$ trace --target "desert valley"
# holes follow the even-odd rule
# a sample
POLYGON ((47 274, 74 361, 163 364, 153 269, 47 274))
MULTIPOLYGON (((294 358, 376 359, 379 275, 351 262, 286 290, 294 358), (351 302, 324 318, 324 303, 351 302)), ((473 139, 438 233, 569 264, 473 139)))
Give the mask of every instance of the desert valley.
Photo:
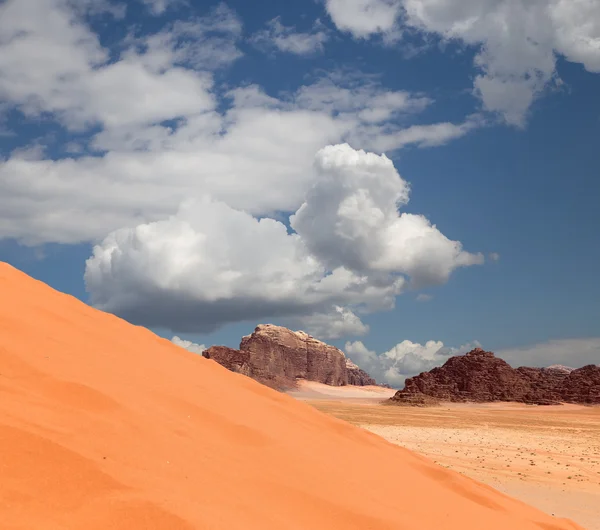
POLYGON ((239 350, 217 347, 209 348, 202 355, 216 360, 231 370, 245 374, 309 403, 319 410, 359 426, 394 443, 424 455, 439 465, 476 479, 539 508, 552 516, 567 517, 592 530, 600 530, 600 366, 590 365, 577 369, 559 366, 544 368, 512 367, 492 353, 477 348, 462 356, 452 357, 442 366, 407 380, 404 389, 400 391, 376 385, 372 378, 344 356, 343 352, 306 334, 271 325, 259 325, 253 333, 243 338, 239 350), (345 365, 351 368, 344 374, 345 365))
POLYGON ((248 364, 224 367, 109 314, 103 313, 52 289, 5 264, 0 264, 0 394, 0 510, 3 528, 170 529, 418 529, 490 529, 557 530, 594 529, 598 495, 598 409, 570 406, 563 411, 455 404, 428 408, 378 404, 395 393, 386 387, 347 385, 349 367, 335 350, 303 334, 263 326, 242 341, 248 364), (283 368, 278 379, 295 398, 232 370, 255 370, 258 355, 283 368), (311 378, 290 379, 297 369, 307 371, 311 378), (300 345, 295 361, 289 354, 300 345), (564 496, 557 495, 560 480, 564 496))
POLYGON ((600 530, 600 407, 588 407, 577 405, 564 405, 543 407, 509 403, 446 403, 431 407, 381 407, 381 398, 365 392, 361 397, 355 391, 350 396, 310 392, 299 396, 320 410, 376 433, 391 442, 420 453, 445 468, 454 470, 482 482, 555 516, 567 517, 589 530, 600 530))
POLYGON ((0 530, 600 530, 600 84, 600 0, 0 0, 0 530))

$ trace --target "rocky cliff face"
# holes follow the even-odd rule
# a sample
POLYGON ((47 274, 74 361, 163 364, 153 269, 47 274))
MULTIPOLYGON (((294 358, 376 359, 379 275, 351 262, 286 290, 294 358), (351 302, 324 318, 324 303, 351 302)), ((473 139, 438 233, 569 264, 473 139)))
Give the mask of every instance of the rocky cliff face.
POLYGON ((351 385, 360 386, 377 385, 376 381, 366 372, 358 367, 358 366, 349 359, 346 359, 346 368, 348 376, 348 384, 351 385))
POLYGON ((442 366, 406 380, 405 389, 398 391, 391 401, 398 403, 417 403, 423 401, 425 396, 439 400, 457 402, 472 401, 479 402, 502 401, 513 401, 531 404, 554 404, 562 402, 600 404, 600 367, 592 365, 571 371, 565 367, 534 368, 522 367, 515 369, 503 360, 496 357, 491 353, 478 348, 462 356, 452 357, 442 366))
POLYGON ((213 359, 232 371, 242 373, 274 388, 282 389, 293 387, 297 379, 303 379, 320 382, 332 386, 376 384, 372 378, 353 363, 349 366, 344 354, 341 350, 320 341, 301 331, 295 332, 283 327, 268 324, 258 326, 252 334, 242 338, 239 350, 214 345, 203 352, 204 357, 213 359))
POLYGON ((600 366, 594 365, 588 365, 581 368, 571 371, 564 380, 561 386, 561 394, 563 401, 571 403, 596 404, 600 404, 600 366))
POLYGON ((214 360, 229 370, 235 372, 248 376, 253 372, 250 363, 250 357, 248 352, 238 350, 222 346, 212 346, 201 353, 206 358, 214 360))

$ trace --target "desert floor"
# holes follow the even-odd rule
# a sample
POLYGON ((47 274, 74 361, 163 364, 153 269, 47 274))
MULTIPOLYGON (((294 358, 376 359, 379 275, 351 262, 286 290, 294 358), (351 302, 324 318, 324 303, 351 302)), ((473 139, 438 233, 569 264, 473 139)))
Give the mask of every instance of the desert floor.
POLYGON ((297 397, 307 401, 320 410, 373 432, 392 442, 425 455, 442 466, 459 472, 492 486, 505 493, 557 516, 569 518, 590 530, 600 530, 600 407, 564 406, 541 407, 512 404, 448 404, 432 408, 422 408, 383 406, 379 402, 393 391, 377 391, 371 388, 362 393, 357 389, 325 391, 319 385, 311 384, 295 393, 297 397))

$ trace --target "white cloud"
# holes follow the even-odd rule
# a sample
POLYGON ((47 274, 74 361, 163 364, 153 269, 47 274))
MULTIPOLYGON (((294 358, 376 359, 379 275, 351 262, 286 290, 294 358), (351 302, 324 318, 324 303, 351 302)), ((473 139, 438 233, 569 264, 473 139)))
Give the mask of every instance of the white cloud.
MULTIPOLYGON (((376 149, 371 144, 383 144, 387 151, 411 141, 424 141, 429 132, 417 137, 387 140, 403 133, 387 122, 375 124, 361 120, 366 111, 366 119, 373 120, 372 112, 387 114, 397 123, 399 113, 406 115, 416 112, 430 101, 425 98, 386 90, 371 79, 360 82, 353 78, 349 85, 338 79, 320 80, 280 99, 268 96, 256 85, 230 90, 231 107, 223 114, 211 109, 211 93, 198 86, 197 94, 157 109, 150 109, 150 113, 162 112, 164 117, 176 115, 168 107, 189 101, 191 111, 176 125, 134 123, 142 120, 144 115, 132 115, 134 107, 120 114, 119 92, 127 90, 127 81, 113 77, 115 85, 106 87, 105 108, 98 101, 94 104, 100 115, 114 116, 115 122, 129 120, 118 127, 107 127, 93 137, 92 147, 109 151, 103 156, 80 156, 74 159, 27 161, 13 157, 0 164, 0 237, 15 237, 27 244, 49 242, 72 243, 97 239, 118 228, 161 219, 175 212, 182 200, 207 193, 237 209, 242 209, 257 215, 267 215, 277 211, 296 211, 315 177, 312 159, 321 146, 349 139, 353 143, 376 149), (116 102, 106 101, 109 94, 116 102)), ((159 82, 166 91, 156 98, 169 98, 178 88, 159 82)), ((177 67, 177 76, 185 81, 179 90, 184 91, 187 70, 177 67)), ((125 94, 125 102, 133 96, 125 94)))
POLYGON ((310 32, 298 32, 294 27, 286 26, 281 23, 280 17, 277 17, 267 22, 267 28, 258 32, 252 36, 251 40, 256 46, 268 50, 274 48, 280 51, 300 55, 310 55, 323 50, 324 45, 328 39, 328 35, 323 25, 318 20, 310 32))
POLYGON ((427 302, 432 300, 433 299, 433 295, 428 294, 424 293, 421 293, 417 295, 416 300, 420 302, 427 302))
POLYGON ((183 200, 207 195, 258 216, 297 210, 316 176, 312 164, 313 156, 322 146, 345 141, 372 150, 389 152, 407 145, 436 145, 465 134, 470 126, 449 124, 410 126, 406 121, 433 102, 423 95, 385 89, 373 77, 337 72, 275 98, 257 86, 229 87, 215 86, 213 70, 233 62, 241 54, 236 44, 243 30, 238 15, 221 3, 203 17, 175 22, 150 35, 128 37, 115 57, 102 47, 82 15, 61 0, 11 0, 0 5, 0 94, 8 108, 18 109, 32 119, 52 120, 76 133, 63 148, 76 157, 53 159, 23 156, 18 152, 0 163, 0 238, 15 238, 29 246, 46 242, 71 243, 100 240, 112 231, 162 219, 175 213, 183 200))
POLYGON ((210 70, 229 65, 243 55, 236 42, 242 37, 243 26, 242 21, 236 13, 224 3, 220 3, 207 12, 204 16, 200 17, 189 18, 172 22, 158 32, 140 37, 129 36, 128 42, 134 46, 138 52, 143 54, 147 62, 152 62, 156 68, 168 68, 176 65, 201 70, 210 70))
POLYGON ((500 260, 500 254, 496 252, 493 252, 489 254, 489 259, 492 261, 496 262, 500 260))
POLYGON ((410 276, 416 286, 445 283, 454 268, 483 263, 483 255, 466 253, 459 242, 449 240, 423 216, 405 213, 398 215, 398 208, 406 204, 409 197, 409 184, 400 178, 391 160, 386 157, 353 150, 345 144, 322 149, 317 155, 315 163, 320 177, 309 192, 306 200, 290 219, 291 226, 302 237, 311 253, 331 269, 343 265, 357 271, 392 271, 410 276))
POLYGON ((171 340, 174 344, 183 348, 193 353, 202 354, 203 351, 208 348, 203 344, 199 344, 186 340, 182 339, 177 336, 173 336, 171 340))
POLYGON ((366 335, 369 331, 369 326, 363 323, 358 315, 347 308, 339 306, 334 306, 332 311, 328 313, 315 313, 298 319, 301 328, 306 329, 308 333, 317 338, 323 340, 330 340, 339 339, 343 337, 366 335))
POLYGON ((481 46, 474 63, 480 72, 475 78, 474 85, 475 91, 480 97, 486 110, 500 113, 509 124, 522 125, 527 111, 535 97, 543 91, 555 74, 554 37, 554 22, 548 11, 548 0, 465 2, 454 0, 405 0, 406 24, 435 33, 445 39, 458 39, 468 45, 481 46))
MULTIPOLYGON (((211 92, 213 81, 209 72, 199 70, 198 57, 194 63, 197 69, 185 68, 180 65, 194 59, 189 40, 182 44, 182 36, 192 37, 193 50, 197 50, 210 43, 207 33, 216 19, 224 28, 233 23, 225 18, 232 16, 220 8, 205 19, 174 25, 170 30, 147 38, 145 51, 134 45, 124 51, 118 61, 108 63, 108 51, 101 47, 95 34, 89 30, 82 17, 58 0, 11 0, 0 6, 0 96, 29 116, 35 117, 50 112, 69 129, 80 130, 97 124, 107 128, 131 128, 159 123, 166 120, 199 115, 214 108, 215 100, 211 92)), ((235 32, 224 37, 229 42, 237 37, 235 32)), ((206 60, 214 61, 209 53, 206 60)))
POLYGON ((334 23, 339 30, 351 33, 356 38, 367 38, 375 34, 393 35, 397 34, 397 19, 401 12, 402 5, 400 0, 326 0, 326 10, 334 23))
POLYGON ((42 144, 24 146, 0 163, 0 238, 15 238, 24 244, 98 242, 85 277, 96 304, 152 326, 164 324, 178 330, 208 330, 230 321, 277 316, 297 319, 323 338, 366 333, 360 314, 392 308, 408 276, 416 283, 442 283, 454 268, 481 262, 480 256, 463 252, 459 243, 450 241, 423 217, 395 212, 408 198, 406 185, 387 158, 341 146, 324 149, 313 165, 314 156, 323 146, 348 140, 376 150, 443 142, 437 130, 424 128, 415 135, 407 120, 433 102, 424 95, 384 89, 374 77, 335 73, 275 98, 255 85, 240 87, 215 86, 213 70, 237 59, 242 26, 235 13, 221 4, 202 18, 175 22, 148 36, 131 35, 110 53, 89 28, 83 7, 76 11, 61 0, 11 0, 0 5, 0 93, 8 108, 19 110, 29 118, 51 120, 74 133, 62 147, 74 158, 47 159, 42 144), (316 212, 332 242, 328 252, 306 218, 316 212), (296 235, 272 218, 282 212, 295 212, 296 235), (324 195, 338 201, 334 215, 322 213, 324 195), (378 252, 368 257, 365 250, 349 248, 348 237, 378 252), (361 167, 371 175, 356 175, 356 167, 361 167), (360 219, 363 210, 374 217, 360 219))
POLYGON ((390 151, 410 145, 414 145, 418 147, 429 147, 438 146, 463 137, 471 131, 486 124, 478 115, 468 116, 463 123, 457 124, 446 122, 424 125, 417 125, 384 134, 365 128, 356 132, 355 136, 359 142, 367 142, 375 149, 382 152, 390 151))
POLYGON ((522 366, 537 366, 542 367, 559 364, 577 368, 590 364, 600 364, 600 338, 596 337, 589 338, 559 339, 521 347, 500 350, 495 353, 515 367, 522 366))
POLYGON ((450 357, 463 354, 481 345, 476 341, 456 348, 445 347, 441 341, 429 341, 424 344, 414 343, 408 340, 404 340, 389 350, 380 354, 368 349, 361 341, 345 342, 345 352, 348 357, 366 371, 379 382, 385 382, 396 388, 402 388, 407 378, 441 365, 450 357))
POLYGON ((264 319, 268 317, 299 317, 319 313, 336 312, 335 307, 362 303, 380 306, 382 298, 391 303, 403 284, 393 277, 381 285, 371 285, 368 278, 357 275, 342 267, 329 272, 307 252, 301 239, 296 235, 289 235, 284 224, 269 218, 258 219, 207 197, 183 206, 177 215, 166 220, 114 232, 94 248, 94 254, 87 262, 85 280, 93 303, 99 307, 145 325, 166 327, 177 331, 210 331, 228 322, 264 319))
POLYGON ((314 83, 301 87, 293 97, 295 102, 302 108, 314 111, 324 111, 335 114, 347 119, 358 119, 366 125, 385 122, 392 118, 397 118, 403 115, 420 112, 434 101, 422 95, 415 95, 405 91, 391 91, 385 90, 380 86, 373 79, 358 73, 346 72, 336 72, 326 77, 318 80, 314 83))
POLYGON ((569 61, 580 63, 590 72, 600 72, 600 3, 594 0, 344 0, 326 0, 327 11, 339 30, 350 32, 356 37, 397 34, 407 27, 427 35, 433 34, 447 42, 456 41, 478 49, 474 65, 478 72, 474 79, 474 93, 480 97, 485 109, 498 114, 509 124, 523 126, 531 103, 557 80, 556 55, 562 55, 569 61))
POLYGON ((126 4, 121 3, 117 0, 67 0, 68 5, 77 12, 85 15, 94 16, 108 14, 118 20, 123 18, 126 14, 127 8, 126 4))
POLYGON ((290 223, 296 232, 290 234, 284 224, 269 218, 259 219, 206 196, 198 201, 190 200, 183 205, 177 214, 165 220, 115 231, 94 248, 93 256, 87 262, 85 278, 92 302, 99 307, 145 325, 166 327, 178 331, 209 331, 225 323, 243 320, 258 320, 273 316, 302 318, 319 336, 332 338, 348 334, 364 333, 367 329, 356 314, 391 309, 408 276, 417 284, 443 283, 454 268, 482 262, 479 256, 461 251, 460 243, 450 241, 420 216, 399 215, 396 208, 408 201, 408 186, 386 157, 354 150, 347 145, 325 147, 316 154, 315 168, 319 176, 290 223))
POLYGON ((148 8, 153 15, 161 15, 168 9, 175 6, 185 4, 187 0, 141 0, 148 8))

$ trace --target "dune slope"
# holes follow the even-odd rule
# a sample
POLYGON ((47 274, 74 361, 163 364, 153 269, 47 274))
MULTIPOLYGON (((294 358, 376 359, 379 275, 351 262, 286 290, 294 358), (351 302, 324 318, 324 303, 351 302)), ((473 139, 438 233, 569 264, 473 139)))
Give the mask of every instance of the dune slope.
POLYGON ((228 529, 349 529, 542 530, 577 529, 576 524, 549 516, 360 429, 323 414, 304 404, 182 349, 148 331, 91 308, 69 296, 60 293, 5 264, 0 264, 0 526, 4 529, 228 529))

